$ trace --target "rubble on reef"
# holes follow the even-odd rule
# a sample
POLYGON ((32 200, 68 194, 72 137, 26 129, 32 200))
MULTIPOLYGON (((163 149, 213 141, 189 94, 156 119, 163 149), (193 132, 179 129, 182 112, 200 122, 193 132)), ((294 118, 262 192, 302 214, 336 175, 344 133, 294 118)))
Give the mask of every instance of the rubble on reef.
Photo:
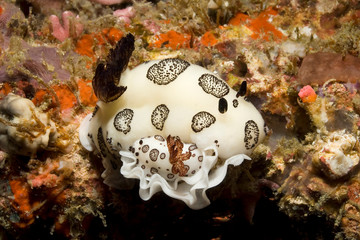
POLYGON ((70 239, 174 239, 189 237, 190 233, 201 239, 228 239, 236 233, 251 234, 253 239, 360 239, 360 145, 359 40, 360 6, 358 1, 300 0, 263 1, 207 0, 196 1, 94 0, 45 1, 41 0, 2 0, 0 7, 0 239, 70 239), (92 88, 92 80, 97 63, 102 62, 113 47, 127 32, 135 35, 135 50, 127 67, 132 68, 152 59, 180 58, 216 73, 238 92, 243 81, 247 82, 247 100, 252 102, 263 115, 270 135, 251 155, 252 161, 247 161, 239 167, 229 167, 225 181, 207 193, 212 203, 208 208, 196 211, 188 209, 183 203, 156 193, 148 203, 138 198, 138 189, 116 190, 105 185, 101 176, 104 170, 99 155, 87 152, 79 143, 78 130, 81 122, 86 115, 93 111, 98 100, 92 88))

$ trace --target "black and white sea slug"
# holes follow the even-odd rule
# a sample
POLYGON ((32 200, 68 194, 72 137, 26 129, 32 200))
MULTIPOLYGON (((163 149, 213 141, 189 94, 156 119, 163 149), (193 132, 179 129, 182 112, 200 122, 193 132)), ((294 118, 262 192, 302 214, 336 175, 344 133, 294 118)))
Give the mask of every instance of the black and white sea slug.
POLYGON ((80 128, 80 139, 83 146, 90 151, 96 150, 100 152, 106 170, 103 174, 106 183, 112 187, 123 188, 127 179, 140 179, 140 197, 145 200, 149 199, 152 195, 161 190, 171 197, 182 200, 191 208, 198 209, 206 207, 210 202, 204 191, 221 183, 226 175, 228 165, 240 165, 263 139, 265 135, 263 118, 254 106, 243 98, 246 91, 246 82, 243 83, 239 92, 233 90, 215 74, 201 67, 180 59, 166 59, 146 62, 131 70, 125 70, 134 48, 134 37, 130 34, 120 40, 115 49, 110 52, 106 63, 98 65, 93 81, 94 91, 100 100, 93 113, 88 115, 83 121, 80 128), (221 159, 221 164, 215 164, 221 159))

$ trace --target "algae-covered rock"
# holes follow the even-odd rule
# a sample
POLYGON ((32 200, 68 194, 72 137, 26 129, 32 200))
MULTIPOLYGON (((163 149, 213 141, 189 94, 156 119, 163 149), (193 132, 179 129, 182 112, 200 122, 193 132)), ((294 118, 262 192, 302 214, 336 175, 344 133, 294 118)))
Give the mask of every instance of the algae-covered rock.
POLYGON ((4 99, 0 101, 0 148, 6 152, 17 155, 32 156, 39 150, 45 149, 54 142, 57 136, 55 124, 49 117, 48 115, 39 111, 30 100, 13 94, 9 94, 4 99))
POLYGON ((310 54, 305 57, 299 70, 298 75, 298 81, 302 84, 306 85, 316 83, 320 85, 331 79, 335 79, 339 81, 356 83, 355 82, 359 81, 360 69, 360 59, 356 57, 349 55, 344 56, 341 54, 325 52, 317 52, 319 53, 310 54))

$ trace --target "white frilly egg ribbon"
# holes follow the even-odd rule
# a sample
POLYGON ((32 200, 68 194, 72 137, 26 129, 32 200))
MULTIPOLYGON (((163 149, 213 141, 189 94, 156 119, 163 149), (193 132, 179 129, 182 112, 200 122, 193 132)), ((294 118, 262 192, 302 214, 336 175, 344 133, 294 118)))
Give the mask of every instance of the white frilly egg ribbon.
POLYGON ((220 184, 224 179, 227 173, 228 165, 238 166, 245 160, 251 160, 251 158, 244 154, 238 154, 227 159, 222 165, 214 167, 218 159, 218 154, 216 146, 211 146, 202 151, 204 159, 200 169, 194 176, 183 177, 176 175, 175 180, 169 181, 158 174, 154 174, 150 177, 147 177, 145 171, 135 162, 137 161, 135 156, 132 152, 126 151, 120 151, 121 158, 123 165, 120 171, 123 176, 127 178, 140 179, 139 194, 143 200, 148 200, 156 193, 162 190, 166 194, 171 197, 182 201, 189 207, 192 209, 201 209, 209 205, 210 201, 206 194, 206 190, 220 184))

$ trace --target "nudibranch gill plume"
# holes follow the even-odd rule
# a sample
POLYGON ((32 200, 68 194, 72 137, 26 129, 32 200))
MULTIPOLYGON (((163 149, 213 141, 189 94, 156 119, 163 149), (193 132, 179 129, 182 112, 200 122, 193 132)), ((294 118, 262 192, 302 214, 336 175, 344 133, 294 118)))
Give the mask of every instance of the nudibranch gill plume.
POLYGON ((204 68, 180 59, 171 58, 146 62, 130 70, 126 69, 134 47, 134 36, 129 34, 118 42, 115 48, 111 50, 106 62, 98 64, 93 81, 94 90, 99 100, 94 111, 84 119, 80 127, 80 141, 85 148, 90 151, 96 150, 101 154, 105 170, 102 175, 104 182, 110 186, 121 189, 128 187, 132 179, 140 179, 140 197, 145 200, 149 199, 157 192, 162 190, 168 196, 184 201, 191 209, 200 209, 210 204, 206 190, 220 184, 226 176, 228 165, 240 165, 265 137, 264 120, 255 107, 244 99, 246 91, 246 82, 243 82, 238 92, 230 88, 228 84, 213 73, 204 68))

